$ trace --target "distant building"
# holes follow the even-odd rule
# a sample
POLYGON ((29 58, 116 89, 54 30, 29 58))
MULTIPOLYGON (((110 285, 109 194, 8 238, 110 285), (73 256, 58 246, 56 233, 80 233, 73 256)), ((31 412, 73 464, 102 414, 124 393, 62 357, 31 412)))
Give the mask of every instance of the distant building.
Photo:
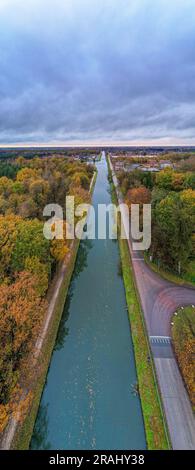
POLYGON ((115 166, 115 170, 124 170, 124 163, 122 162, 117 162, 113 165, 115 166))
POLYGON ((144 167, 140 167, 140 170, 146 172, 159 172, 160 170, 161 169, 155 166, 146 166, 144 167))
POLYGON ((160 161, 160 168, 163 169, 169 167, 173 167, 173 164, 169 161, 162 161, 164 160, 160 161))
POLYGON ((132 171, 137 169, 141 166, 140 165, 139 163, 134 163, 130 164, 125 164, 124 170, 125 169, 127 171, 132 171))

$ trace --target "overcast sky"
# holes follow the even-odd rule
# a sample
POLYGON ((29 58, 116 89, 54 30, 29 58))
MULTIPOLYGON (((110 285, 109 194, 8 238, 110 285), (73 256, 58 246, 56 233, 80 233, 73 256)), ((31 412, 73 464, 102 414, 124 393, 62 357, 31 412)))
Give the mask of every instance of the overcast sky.
POLYGON ((195 0, 0 0, 0 144, 58 144, 83 143, 166 144, 195 145, 195 0))

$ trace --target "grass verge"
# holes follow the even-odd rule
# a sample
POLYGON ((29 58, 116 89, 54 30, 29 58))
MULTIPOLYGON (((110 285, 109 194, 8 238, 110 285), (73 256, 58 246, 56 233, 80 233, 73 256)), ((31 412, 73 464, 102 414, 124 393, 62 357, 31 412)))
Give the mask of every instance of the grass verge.
MULTIPOLYGON (((161 267, 159 268, 156 263, 150 261, 146 253, 145 256, 145 261, 154 272, 158 274, 165 279, 178 285, 183 286, 189 286, 194 287, 195 285, 195 281, 193 281, 193 277, 191 275, 190 271, 192 264, 191 262, 189 265, 189 273, 188 271, 181 277, 162 268, 161 267)), ((194 265, 193 263, 193 267, 194 269, 194 265)))
POLYGON ((133 342, 140 396, 144 421, 147 445, 148 449, 153 450, 170 449, 167 434, 159 400, 157 385, 155 381, 152 365, 152 360, 146 337, 147 333, 145 332, 143 322, 141 310, 136 291, 133 272, 127 241, 119 239, 119 243, 122 266, 123 276, 126 294, 126 298, 133 342))
POLYGON ((195 307, 190 306, 178 309, 177 315, 173 315, 172 326, 172 334, 173 344, 175 352, 179 367, 185 383, 189 396, 192 406, 194 412, 195 410, 195 370, 194 366, 195 344, 195 307))
MULTIPOLYGON (((118 239, 119 245, 123 277, 126 295, 126 299, 133 343, 140 396, 144 422, 147 446, 149 450, 167 450, 171 448, 168 432, 159 394, 158 386, 156 381, 154 367, 147 338, 147 332, 146 332, 137 290, 134 281, 134 276, 132 264, 127 241, 120 238, 120 235, 118 239)), ((109 160, 107 157, 108 171, 108 177, 110 184, 110 189, 113 203, 117 204, 117 197, 115 187, 113 183, 109 160)))

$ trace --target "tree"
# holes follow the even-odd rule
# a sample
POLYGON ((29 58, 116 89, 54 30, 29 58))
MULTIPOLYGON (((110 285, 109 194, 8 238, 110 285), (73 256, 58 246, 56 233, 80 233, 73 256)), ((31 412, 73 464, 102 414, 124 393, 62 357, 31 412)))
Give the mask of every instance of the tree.
POLYGON ((187 214, 192 219, 192 223, 195 230, 195 190, 190 189, 186 189, 188 190, 185 190, 180 193, 180 197, 187 214))
POLYGON ((156 178, 156 185, 163 189, 170 190, 172 190, 172 183, 173 171, 171 168, 167 168, 157 173, 156 178))
POLYGON ((46 304, 37 294, 36 288, 37 282, 37 278, 26 272, 21 272, 14 283, 10 285, 1 284, 0 311, 0 342, 1 346, 0 351, 0 403, 5 405, 9 402, 12 392, 22 373, 25 373, 26 359, 28 354, 32 348, 45 312, 46 304))
POLYGON ((89 175, 87 175, 84 173, 80 173, 80 175, 81 187, 85 189, 85 190, 89 190, 90 184, 90 180, 88 176, 89 175))
POLYGON ((8 197, 11 193, 12 189, 12 180, 4 176, 0 178, 0 194, 4 196, 4 197, 8 197))
POLYGON ((50 241, 45 239, 43 232, 43 223, 36 219, 32 220, 24 220, 20 217, 12 214, 4 216, 0 216, 0 277, 1 281, 5 277, 9 276, 13 278, 15 271, 19 272, 25 268, 25 262, 27 258, 37 257, 41 263, 45 263, 49 274, 51 266, 50 245, 50 241))
POLYGON ((53 239, 51 242, 50 252, 52 256, 55 260, 56 261, 61 262, 59 261, 64 261, 66 256, 69 252, 70 248, 69 250, 70 240, 66 240, 66 236, 68 225, 65 221, 63 224, 63 239, 53 239))
POLYGON ((185 179, 185 175, 183 173, 179 173, 173 172, 172 177, 172 189, 175 191, 181 191, 183 188, 184 183, 185 179))
POLYGON ((194 190, 195 190, 195 173, 187 173, 186 177, 185 175, 184 188, 187 188, 185 189, 190 188, 194 190))
POLYGON ((3 280, 3 278, 12 275, 11 268, 11 261, 12 253, 14 249, 18 232, 18 227, 21 222, 21 218, 14 215, 1 216, 1 214, 0 219, 0 280, 3 280))
POLYGON ((19 182, 23 184, 26 190, 28 190, 29 185, 31 181, 31 180, 35 180, 39 178, 39 171, 35 169, 26 167, 23 167, 17 174, 17 182, 19 182))
POLYGON ((80 186, 86 190, 88 190, 90 185, 90 181, 88 176, 84 173, 74 173, 76 174, 72 176, 72 183, 76 186, 80 186))
POLYGON ((50 253, 50 241, 46 239, 43 234, 43 223, 36 219, 33 220, 21 220, 19 224, 16 238, 14 246, 12 251, 11 262, 11 267, 13 271, 19 271, 23 270, 25 266, 25 262, 26 258, 30 257, 38 257, 41 263, 46 263, 49 267, 51 262, 50 253))
POLYGON ((17 208, 17 211, 20 216, 24 219, 33 218, 37 217, 40 211, 40 208, 33 199, 33 198, 27 195, 26 196, 26 197, 20 199, 20 203, 17 208))
POLYGON ((47 264, 45 263, 41 263, 38 257, 34 256, 35 257, 27 257, 25 260, 25 271, 33 274, 37 280, 37 286, 35 283, 36 290, 39 296, 43 297, 45 294, 48 288, 48 282, 50 274, 50 270, 47 264))
POLYGON ((131 204, 141 204, 141 205, 150 203, 151 199, 151 195, 150 191, 146 187, 142 186, 128 190, 125 202, 130 208, 131 204))
POLYGON ((36 180, 32 180, 29 187, 29 191, 35 203, 42 208, 47 204, 47 200, 49 191, 49 186, 48 182, 41 178, 40 178, 36 180))
POLYGON ((77 187, 74 182, 73 182, 70 187, 69 195, 73 195, 75 199, 75 207, 80 204, 85 203, 89 203, 90 201, 90 197, 89 192, 84 189, 83 188, 79 186, 77 187))
POLYGON ((0 214, 5 214, 5 213, 9 207, 9 203, 8 199, 1 195, 0 196, 0 214))
POLYGON ((191 219, 189 217, 181 200, 179 195, 175 193, 171 193, 156 206, 152 235, 152 251, 155 258, 157 254, 162 263, 175 270, 180 270, 180 264, 183 268, 190 254, 191 250, 191 236, 193 228, 191 219))
POLYGON ((20 194, 18 195, 24 194, 25 190, 24 185, 21 181, 14 181, 12 185, 12 189, 13 193, 20 194))
MULTIPOLYGON (((7 425, 10 413, 15 417, 19 409, 22 414, 27 412, 32 396, 33 373, 35 345, 47 305, 43 299, 48 289, 48 284, 57 262, 64 260, 70 249, 70 241, 67 241, 64 233, 64 240, 46 240, 43 234, 43 219, 42 212, 44 205, 50 202, 57 203, 64 207, 66 194, 71 194, 75 196, 75 205, 90 201, 89 190, 90 180, 95 168, 82 164, 73 162, 64 158, 37 158, 33 159, 31 153, 28 160, 21 157, 15 162, 0 166, 0 214, 0 282, 1 286, 0 307, 0 430, 1 433, 7 425)), ((66 227, 64 222, 64 232, 66 227)))
POLYGON ((18 170, 19 170, 19 166, 15 164, 11 164, 6 162, 0 162, 0 177, 5 176, 8 178, 13 180, 14 179, 16 175, 18 170))
POLYGON ((168 195, 168 191, 162 188, 155 186, 152 191, 152 199, 151 203, 152 205, 152 209, 155 209, 156 205, 163 199, 168 195))

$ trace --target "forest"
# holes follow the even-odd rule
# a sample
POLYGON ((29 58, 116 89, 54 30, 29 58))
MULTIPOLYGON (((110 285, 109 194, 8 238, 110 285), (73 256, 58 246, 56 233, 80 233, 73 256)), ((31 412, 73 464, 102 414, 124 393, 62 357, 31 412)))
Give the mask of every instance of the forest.
POLYGON ((16 414, 22 405, 24 414, 32 398, 32 393, 27 383, 30 379, 30 365, 32 360, 35 343, 44 319, 47 307, 47 295, 50 284, 55 275, 58 264, 62 261, 71 250, 70 240, 46 240, 43 235, 43 225, 45 221, 43 217, 43 209, 47 203, 58 203, 64 208, 66 195, 74 195, 77 203, 89 202, 89 188, 94 169, 92 165, 73 160, 65 157, 59 158, 51 157, 27 159, 21 156, 11 161, 0 161, 0 282, 1 286, 0 307, 0 339, 1 343, 0 356, 0 433, 4 430, 8 422, 10 414, 16 414), (24 383, 27 391, 24 400, 21 399, 24 383))
MULTIPOLYGON (((162 275, 179 284, 187 283, 195 285, 195 156, 189 155, 185 158, 178 158, 174 155, 168 159, 177 163, 173 166, 169 167, 157 172, 136 170, 131 171, 119 170, 117 174, 119 185, 125 201, 131 211, 131 204, 140 204, 140 227, 142 227, 142 208, 143 204, 151 203, 152 213, 152 240, 150 249, 145 254, 145 260, 162 275)), ((195 407, 194 390, 195 381, 194 366, 195 329, 194 314, 194 305, 186 307, 182 307, 174 313, 171 321, 172 337, 174 350, 193 408, 195 407)))
POLYGON ((130 171, 119 170, 117 174, 120 187, 126 203, 131 207, 131 203, 151 203, 152 209, 152 243, 149 251, 150 259, 160 267, 182 276, 187 280, 191 282, 195 282, 195 157, 188 154, 188 158, 176 160, 176 156, 171 158, 177 161, 176 167, 169 167, 157 172, 148 171, 146 172, 137 169, 130 171))

